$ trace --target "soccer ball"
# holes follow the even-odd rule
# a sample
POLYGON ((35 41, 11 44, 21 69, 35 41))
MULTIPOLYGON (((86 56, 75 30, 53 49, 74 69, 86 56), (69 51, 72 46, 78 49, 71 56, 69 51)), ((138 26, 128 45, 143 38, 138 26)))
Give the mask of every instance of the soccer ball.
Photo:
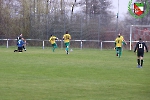
POLYGON ((73 49, 70 49, 70 51, 73 51, 73 49))

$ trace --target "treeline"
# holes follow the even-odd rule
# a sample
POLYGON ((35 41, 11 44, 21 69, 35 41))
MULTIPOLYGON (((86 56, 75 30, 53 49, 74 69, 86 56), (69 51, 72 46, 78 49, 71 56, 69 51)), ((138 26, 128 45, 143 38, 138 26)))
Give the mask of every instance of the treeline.
POLYGON ((129 27, 127 26, 134 24, 138 24, 149 25, 150 23, 150 13, 148 13, 145 17, 140 19, 136 19, 127 12, 126 16, 125 14, 125 19, 121 20, 118 20, 115 13, 111 9, 113 8, 111 0, 0 0, 0 38, 16 38, 17 35, 21 33, 23 34, 25 38, 38 39, 48 39, 51 34, 55 34, 56 36, 61 37, 65 32, 67 30, 69 31, 74 39, 106 40, 113 40, 116 36, 118 32, 122 32, 126 37, 128 37, 129 31, 129 27))

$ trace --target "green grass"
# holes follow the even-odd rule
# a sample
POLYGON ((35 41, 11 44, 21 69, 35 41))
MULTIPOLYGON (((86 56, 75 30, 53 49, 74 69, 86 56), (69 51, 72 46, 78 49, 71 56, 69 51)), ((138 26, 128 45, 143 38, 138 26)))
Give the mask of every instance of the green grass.
POLYGON ((75 49, 68 55, 66 55, 64 49, 57 48, 55 52, 52 52, 51 48, 42 49, 38 48, 27 48, 27 51, 22 53, 13 53, 14 48, 7 48, 1 47, 0 50, 0 100, 150 100, 150 53, 145 53, 144 62, 144 68, 136 68, 136 56, 133 52, 124 50, 121 58, 116 58, 114 50, 103 50, 103 51, 96 49, 85 49, 81 50, 79 49, 75 49))

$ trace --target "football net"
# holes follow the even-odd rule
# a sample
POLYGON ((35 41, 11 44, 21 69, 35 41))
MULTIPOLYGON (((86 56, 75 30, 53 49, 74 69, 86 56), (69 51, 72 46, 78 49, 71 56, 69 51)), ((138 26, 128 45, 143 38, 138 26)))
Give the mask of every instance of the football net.
POLYGON ((139 38, 142 38, 143 41, 146 42, 147 46, 150 47, 150 25, 131 25, 130 28, 130 50, 133 50, 136 44, 137 41, 138 43, 139 38))

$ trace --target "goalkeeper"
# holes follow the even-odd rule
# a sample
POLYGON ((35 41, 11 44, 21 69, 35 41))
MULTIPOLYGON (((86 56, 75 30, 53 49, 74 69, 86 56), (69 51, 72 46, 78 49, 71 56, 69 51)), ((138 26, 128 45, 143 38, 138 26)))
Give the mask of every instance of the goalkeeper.
POLYGON ((49 40, 49 41, 51 44, 53 48, 52 49, 53 53, 57 47, 56 41, 54 41, 59 39, 53 35, 52 34, 49 40))
POLYGON ((122 44, 125 44, 126 45, 125 41, 123 39, 120 35, 119 33, 118 36, 115 40, 115 43, 116 55, 117 56, 120 58, 122 54, 122 44))

